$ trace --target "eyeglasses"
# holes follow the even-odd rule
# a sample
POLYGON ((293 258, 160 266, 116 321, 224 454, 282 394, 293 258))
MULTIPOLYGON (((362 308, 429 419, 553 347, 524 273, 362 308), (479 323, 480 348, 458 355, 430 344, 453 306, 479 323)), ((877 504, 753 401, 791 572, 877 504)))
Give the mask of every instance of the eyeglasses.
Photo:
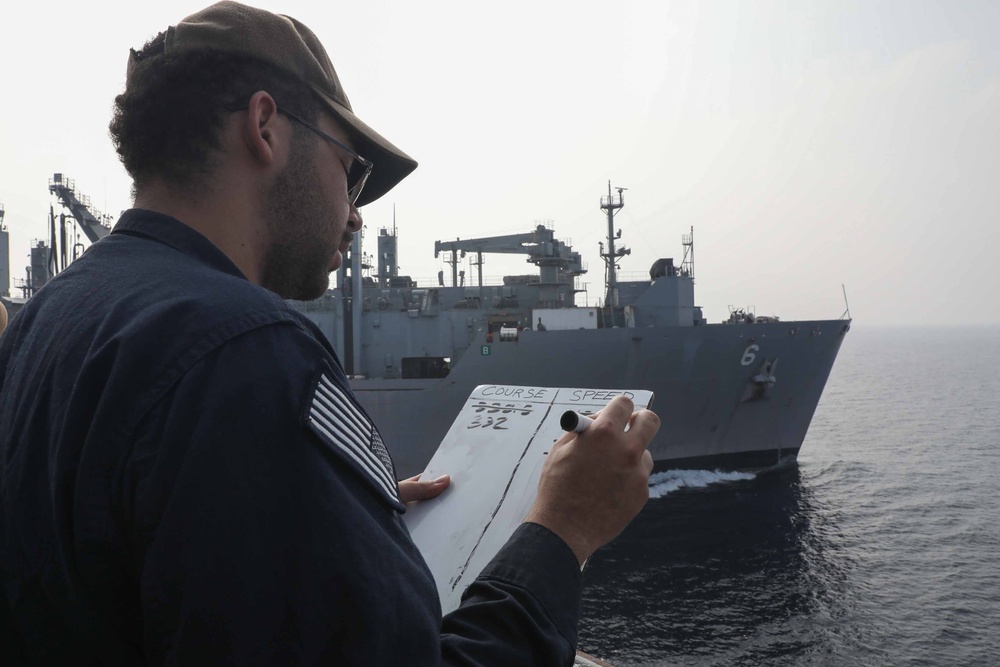
MULTIPOLYGON (((285 109, 279 108, 278 112, 283 114, 345 151, 353 158, 351 166, 347 169, 348 201, 353 207, 356 203, 373 169, 373 163, 361 156, 345 144, 334 138, 296 114, 285 109)), ((226 107, 226 111, 235 112, 246 110, 241 104, 231 104, 226 107)))
POLYGON ((354 159, 347 173, 348 191, 348 200, 351 205, 355 205, 369 177, 374 164, 361 156, 343 143, 329 135, 314 125, 306 121, 292 112, 279 108, 278 112, 283 114, 330 142, 347 152, 354 159))

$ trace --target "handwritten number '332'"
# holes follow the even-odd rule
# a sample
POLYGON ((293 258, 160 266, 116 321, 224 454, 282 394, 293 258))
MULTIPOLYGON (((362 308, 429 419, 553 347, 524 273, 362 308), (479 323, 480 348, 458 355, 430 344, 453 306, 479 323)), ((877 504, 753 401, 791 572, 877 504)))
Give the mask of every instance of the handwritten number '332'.
POLYGON ((508 417, 500 417, 495 420, 492 416, 488 416, 476 415, 467 429, 482 428, 488 428, 492 427, 495 430, 506 430, 508 428, 500 425, 507 421, 508 417))

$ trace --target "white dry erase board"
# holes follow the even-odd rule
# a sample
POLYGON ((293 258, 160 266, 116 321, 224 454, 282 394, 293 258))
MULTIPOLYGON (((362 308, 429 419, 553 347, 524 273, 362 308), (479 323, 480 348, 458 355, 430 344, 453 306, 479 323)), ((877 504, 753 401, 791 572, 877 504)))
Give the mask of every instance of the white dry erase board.
POLYGON ((561 415, 568 409, 587 415, 599 411, 615 396, 624 395, 632 399, 637 410, 648 406, 654 397, 651 391, 480 385, 472 392, 422 475, 422 479, 433 479, 446 472, 452 477, 451 485, 438 498, 411 505, 403 516, 408 529, 434 575, 444 614, 458 608, 462 592, 479 574, 526 517, 535 499, 542 466, 549 449, 564 433, 559 424, 561 415))

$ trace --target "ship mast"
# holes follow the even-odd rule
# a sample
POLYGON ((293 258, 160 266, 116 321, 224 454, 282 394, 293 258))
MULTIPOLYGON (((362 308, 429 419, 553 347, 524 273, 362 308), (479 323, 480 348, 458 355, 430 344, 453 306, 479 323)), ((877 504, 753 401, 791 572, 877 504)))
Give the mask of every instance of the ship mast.
POLYGON ((606 288, 605 307, 619 307, 619 294, 617 276, 617 261, 620 257, 630 254, 630 249, 623 247, 616 249, 614 241, 622 236, 620 230, 616 233, 614 227, 614 216, 624 205, 622 192, 628 189, 622 187, 614 188, 618 191, 617 200, 612 194, 612 187, 609 180, 608 185, 608 196, 601 198, 600 208, 606 212, 608 227, 608 249, 605 253, 602 242, 600 255, 606 262, 606 288))
POLYGON ((686 234, 682 235, 682 244, 684 248, 684 254, 681 266, 681 275, 694 278, 694 253, 693 230, 693 225, 690 229, 690 234, 686 234))
POLYGON ((5 210, 4 205, 0 202, 0 296, 10 296, 10 274, 9 251, 9 234, 4 223, 5 210))

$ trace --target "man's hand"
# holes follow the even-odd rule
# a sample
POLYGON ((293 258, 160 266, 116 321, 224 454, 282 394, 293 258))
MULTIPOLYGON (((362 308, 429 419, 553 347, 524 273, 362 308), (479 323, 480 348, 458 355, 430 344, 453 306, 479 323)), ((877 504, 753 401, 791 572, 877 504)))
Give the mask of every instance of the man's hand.
POLYGON ((582 433, 566 433, 550 450, 541 474, 537 499, 526 520, 539 524, 553 531, 570 546, 581 565, 592 553, 618 535, 648 501, 648 478, 654 464, 647 446, 660 427, 659 418, 648 409, 633 413, 633 403, 626 397, 616 397, 597 415, 593 424, 582 433), (624 431, 626 424, 630 424, 628 432, 624 431))
POLYGON ((424 481, 419 480, 420 474, 398 482, 400 498, 401 502, 405 503, 435 498, 443 492, 450 484, 450 475, 443 475, 434 480, 424 481))

